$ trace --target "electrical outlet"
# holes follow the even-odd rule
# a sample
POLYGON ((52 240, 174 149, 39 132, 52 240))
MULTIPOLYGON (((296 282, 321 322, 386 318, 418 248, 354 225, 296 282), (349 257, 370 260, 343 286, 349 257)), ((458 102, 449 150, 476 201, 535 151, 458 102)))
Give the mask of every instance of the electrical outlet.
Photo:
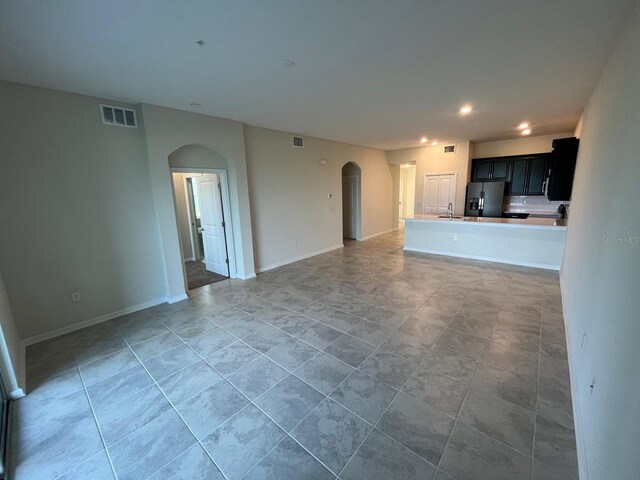
POLYGON ((295 248, 298 244, 298 241, 296 240, 293 241, 293 245, 295 248))
POLYGON ((72 302, 77 302, 81 301, 81 296, 80 292, 73 292, 71 295, 72 302))
POLYGON ((458 236, 454 234, 453 236, 453 240, 457 242, 458 240, 458 236))

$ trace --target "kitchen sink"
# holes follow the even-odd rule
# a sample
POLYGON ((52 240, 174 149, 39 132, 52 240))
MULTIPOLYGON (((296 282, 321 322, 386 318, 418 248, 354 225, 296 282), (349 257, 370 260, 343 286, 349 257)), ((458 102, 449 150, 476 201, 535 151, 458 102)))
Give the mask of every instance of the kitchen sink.
MULTIPOLYGON (((453 216, 450 218, 455 219, 461 219, 464 217, 460 216, 453 216)), ((447 215, 439 215, 438 218, 449 218, 449 216, 447 215)))

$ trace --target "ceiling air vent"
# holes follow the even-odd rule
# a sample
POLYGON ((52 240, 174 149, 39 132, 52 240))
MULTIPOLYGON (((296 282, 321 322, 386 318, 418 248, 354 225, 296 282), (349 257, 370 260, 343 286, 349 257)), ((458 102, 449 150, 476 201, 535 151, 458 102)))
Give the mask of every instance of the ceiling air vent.
POLYGON ((100 105, 102 120, 103 124, 119 126, 133 128, 137 128, 137 120, 135 110, 112 106, 106 105, 100 105))
POLYGON ((450 153, 455 153, 455 145, 447 145, 445 146, 444 147, 444 152, 445 154, 450 153))
POLYGON ((296 147, 302 148, 304 143, 304 141, 303 137, 295 136, 293 136, 293 146, 296 147))

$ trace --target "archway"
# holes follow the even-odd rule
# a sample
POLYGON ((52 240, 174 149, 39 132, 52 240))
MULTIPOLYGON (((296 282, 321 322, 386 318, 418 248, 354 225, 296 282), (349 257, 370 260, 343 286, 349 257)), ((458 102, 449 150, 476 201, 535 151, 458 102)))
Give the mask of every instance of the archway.
POLYGON ((360 234, 361 212, 361 169, 355 162, 347 162, 342 169, 342 198, 343 238, 352 239, 358 239, 362 236, 360 234))
POLYGON ((174 202, 176 213, 176 227, 180 243, 181 261, 186 288, 190 290, 227 278, 236 276, 235 253, 234 247, 227 175, 227 162, 221 155, 209 148, 199 145, 186 145, 177 149, 167 157, 172 178, 174 202))

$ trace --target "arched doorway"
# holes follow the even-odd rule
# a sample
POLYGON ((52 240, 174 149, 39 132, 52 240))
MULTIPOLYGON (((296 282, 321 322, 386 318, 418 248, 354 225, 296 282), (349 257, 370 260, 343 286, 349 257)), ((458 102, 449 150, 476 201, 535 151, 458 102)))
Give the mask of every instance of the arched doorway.
POLYGON ((173 184, 174 201, 185 283, 188 291, 235 275, 235 259, 226 165, 226 160, 214 150, 198 145, 186 145, 172 152, 168 158, 173 184))
POLYGON ((343 237, 349 239, 360 239, 361 197, 361 169, 355 162, 347 162, 342 169, 342 197, 343 229, 343 237))

